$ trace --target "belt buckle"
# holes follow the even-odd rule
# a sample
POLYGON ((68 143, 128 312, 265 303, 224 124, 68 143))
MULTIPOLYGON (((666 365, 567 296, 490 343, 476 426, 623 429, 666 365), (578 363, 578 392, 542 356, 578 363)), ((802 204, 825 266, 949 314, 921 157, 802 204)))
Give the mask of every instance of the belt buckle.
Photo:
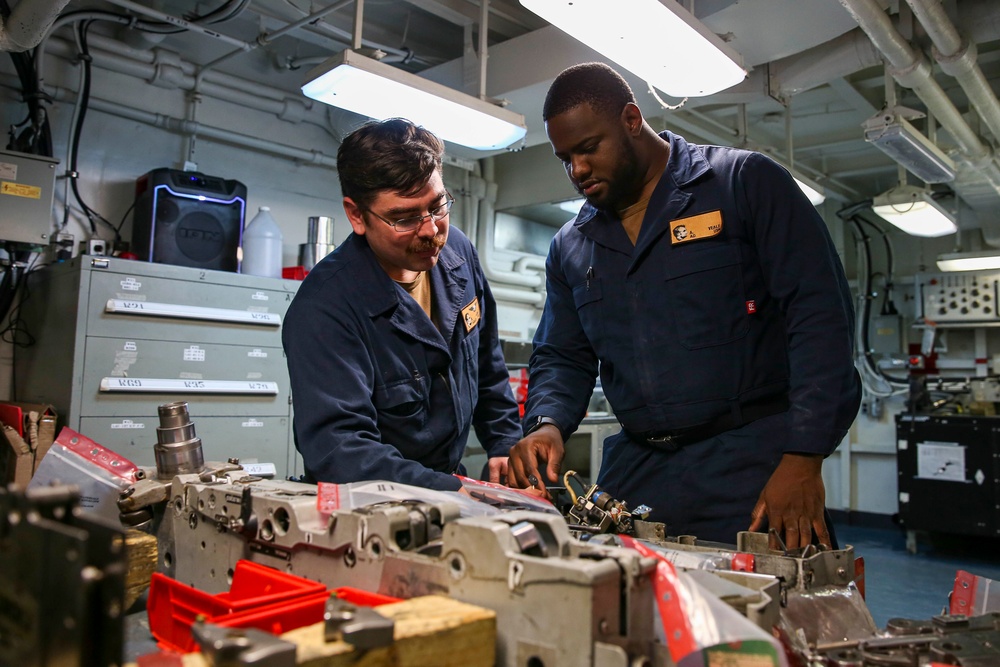
POLYGON ((680 443, 678 443, 673 435, 663 435, 646 438, 646 443, 655 448, 661 448, 667 451, 672 452, 677 451, 680 447, 680 443))

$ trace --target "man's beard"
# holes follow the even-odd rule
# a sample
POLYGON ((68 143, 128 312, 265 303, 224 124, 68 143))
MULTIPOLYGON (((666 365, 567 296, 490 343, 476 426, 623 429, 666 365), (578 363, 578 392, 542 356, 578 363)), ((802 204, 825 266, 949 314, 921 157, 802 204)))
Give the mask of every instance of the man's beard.
POLYGON ((633 193, 633 189, 640 183, 640 177, 637 157, 634 148, 625 141, 622 141, 613 173, 609 179, 605 181, 607 188, 606 194, 597 201, 587 200, 597 208, 609 211, 616 211, 626 208, 628 204, 623 205, 633 193))

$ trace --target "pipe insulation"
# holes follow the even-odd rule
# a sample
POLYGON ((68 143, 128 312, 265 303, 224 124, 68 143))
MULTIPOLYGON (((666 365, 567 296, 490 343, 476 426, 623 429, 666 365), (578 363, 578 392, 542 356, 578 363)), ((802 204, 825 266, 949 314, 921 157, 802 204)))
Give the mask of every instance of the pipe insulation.
POLYGON ((889 17, 874 0, 839 0, 888 61, 890 73, 899 84, 914 91, 941 125, 947 130, 958 144, 966 159, 987 181, 996 192, 1000 194, 1000 170, 989 148, 975 133, 938 83, 933 78, 930 65, 922 56, 894 27, 889 17))
POLYGON ((21 0, 11 12, 10 16, 5 20, 0 16, 0 51, 9 52, 22 52, 33 48, 39 44, 69 0, 21 0))
POLYGON ((995 138, 1000 140, 1000 102, 985 77, 977 62, 977 50, 975 45, 961 35, 948 16, 943 7, 937 0, 906 0, 916 17, 933 41, 933 54, 943 72, 955 78, 967 95, 970 102, 995 138))

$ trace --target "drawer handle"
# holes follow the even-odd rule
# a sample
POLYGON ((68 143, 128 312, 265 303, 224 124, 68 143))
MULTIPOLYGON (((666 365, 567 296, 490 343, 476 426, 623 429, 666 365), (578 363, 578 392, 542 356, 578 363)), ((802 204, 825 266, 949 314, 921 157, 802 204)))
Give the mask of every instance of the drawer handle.
POLYGON ((253 381, 193 380, 177 379, 138 378, 106 377, 101 379, 100 392, 168 393, 188 393, 258 395, 277 395, 279 391, 277 382, 253 381))
POLYGON ((193 306, 186 305, 117 299, 109 299, 104 310, 111 313, 158 317, 170 317, 188 319, 238 323, 267 326, 280 326, 281 318, 279 314, 193 306))

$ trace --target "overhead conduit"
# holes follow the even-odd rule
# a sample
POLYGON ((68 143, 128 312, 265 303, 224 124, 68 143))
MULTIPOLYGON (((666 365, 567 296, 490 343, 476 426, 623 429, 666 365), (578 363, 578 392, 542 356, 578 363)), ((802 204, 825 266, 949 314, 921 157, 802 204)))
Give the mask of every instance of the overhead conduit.
POLYGON ((13 52, 22 52, 33 48, 39 44, 69 0, 23 0, 16 5, 6 20, 0 17, 0 51, 13 52))
POLYGON ((1000 195, 1000 168, 990 150, 971 128, 940 86, 933 78, 929 64, 894 27, 889 17, 874 0, 839 0, 889 62, 891 74, 900 85, 913 90, 939 122, 953 137, 970 167, 985 178, 996 194, 1000 195))

